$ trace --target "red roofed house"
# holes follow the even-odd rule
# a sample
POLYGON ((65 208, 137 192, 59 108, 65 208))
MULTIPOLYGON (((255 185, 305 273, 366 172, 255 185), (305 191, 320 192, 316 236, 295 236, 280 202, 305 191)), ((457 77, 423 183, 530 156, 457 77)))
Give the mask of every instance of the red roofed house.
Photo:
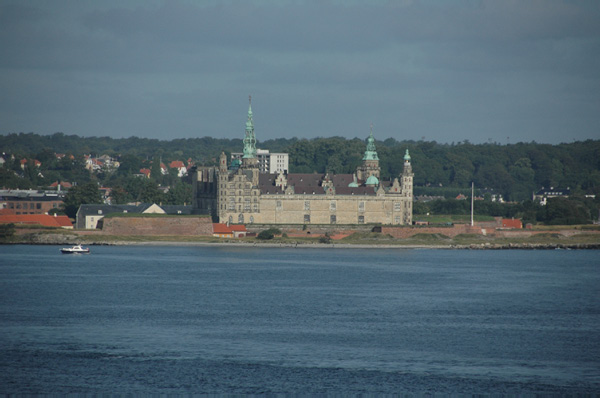
POLYGON ((72 229, 73 226, 68 217, 63 215, 61 216, 54 216, 38 214, 31 214, 29 215, 0 215, 0 224, 10 224, 39 225, 49 227, 59 227, 63 228, 72 229))
POLYGON ((523 228, 522 221, 518 219, 502 219, 502 228, 522 229, 523 228))
POLYGON ((213 223, 213 236, 223 238, 234 238, 242 237, 246 236, 247 231, 245 225, 231 225, 227 226, 226 224, 218 223, 213 223))
POLYGON ((142 168, 141 170, 140 168, 140 173, 144 175, 148 178, 150 178, 151 170, 147 168, 142 168))
POLYGON ((170 162, 169 167, 172 169, 177 169, 178 175, 178 177, 180 177, 184 176, 187 172, 187 168, 182 161, 177 160, 170 162))
POLYGON ((55 188, 60 191, 62 189, 70 189, 72 186, 72 184, 68 182, 64 181, 58 182, 60 181, 56 181, 50 185, 50 188, 55 188))
POLYGON ((25 165, 28 163, 32 164, 36 167, 38 168, 41 166, 41 162, 37 160, 34 159, 30 160, 23 158, 25 159, 21 159, 20 164, 21 169, 25 170, 25 165))

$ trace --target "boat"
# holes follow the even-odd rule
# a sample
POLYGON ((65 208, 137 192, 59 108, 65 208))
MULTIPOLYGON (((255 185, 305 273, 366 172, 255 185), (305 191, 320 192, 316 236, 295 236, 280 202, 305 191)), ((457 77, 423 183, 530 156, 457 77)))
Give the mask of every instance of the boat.
POLYGON ((84 248, 79 244, 73 246, 69 248, 63 248, 61 249, 61 253, 66 254, 87 254, 91 253, 89 248, 84 248))

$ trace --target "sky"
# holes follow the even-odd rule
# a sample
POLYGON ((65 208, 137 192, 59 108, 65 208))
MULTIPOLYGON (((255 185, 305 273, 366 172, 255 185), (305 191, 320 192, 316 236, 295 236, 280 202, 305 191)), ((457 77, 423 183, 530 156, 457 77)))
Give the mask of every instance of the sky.
POLYGON ((519 142, 558 143, 600 138, 600 0, 413 0, 382 1, 288 0, 205 1, 173 0, 0 0, 0 134, 26 132, 49 134, 60 132, 82 136, 139 137, 167 140, 198 137, 243 138, 250 94, 257 139, 333 137, 366 138, 371 128, 376 139, 415 140, 506 144, 519 142))

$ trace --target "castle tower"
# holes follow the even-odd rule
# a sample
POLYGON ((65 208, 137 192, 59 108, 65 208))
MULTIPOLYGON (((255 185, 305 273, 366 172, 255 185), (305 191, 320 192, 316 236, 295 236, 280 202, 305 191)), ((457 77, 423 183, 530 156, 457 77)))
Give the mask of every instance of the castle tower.
POLYGON ((370 185, 378 185, 380 176, 379 160, 375 145, 375 140, 373 136, 373 125, 371 125, 371 129, 370 134, 367 140, 367 144, 365 152, 363 158, 363 164, 357 168, 357 178, 363 182, 369 180, 370 185))
POLYGON ((224 151, 222 151, 219 157, 219 172, 224 174, 225 177, 227 173, 227 159, 226 155, 224 151))
POLYGON ((256 147, 256 139, 254 131, 253 116, 251 106, 251 97, 250 95, 249 100, 248 118, 246 123, 245 136, 243 140, 244 144, 243 154, 242 161, 242 167, 256 167, 258 164, 257 152, 256 147))

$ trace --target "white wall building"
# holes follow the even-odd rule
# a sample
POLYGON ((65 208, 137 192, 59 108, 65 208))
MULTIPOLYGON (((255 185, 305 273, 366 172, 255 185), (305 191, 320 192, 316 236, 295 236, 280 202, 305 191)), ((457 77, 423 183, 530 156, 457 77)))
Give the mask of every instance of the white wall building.
MULTIPOLYGON (((259 170, 261 174, 276 174, 282 172, 289 172, 289 153, 270 153, 269 150, 257 149, 256 151, 258 162, 259 170)), ((237 159, 241 161, 243 154, 241 153, 231 153, 231 160, 237 159)))

